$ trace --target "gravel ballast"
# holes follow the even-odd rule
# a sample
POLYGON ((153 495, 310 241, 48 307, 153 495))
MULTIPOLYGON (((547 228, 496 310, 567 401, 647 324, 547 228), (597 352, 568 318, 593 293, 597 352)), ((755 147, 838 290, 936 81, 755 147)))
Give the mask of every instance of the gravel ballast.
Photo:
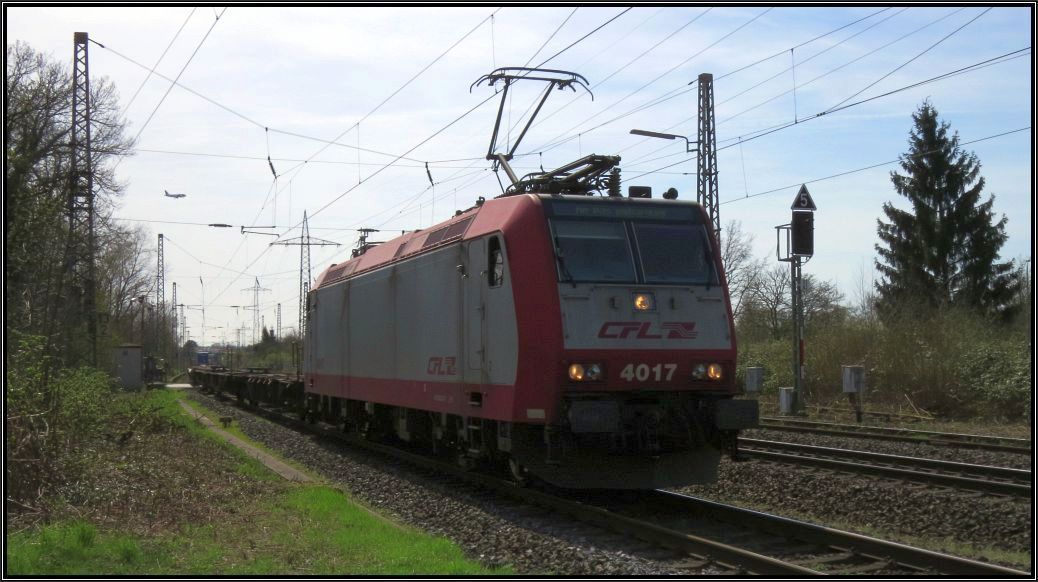
MULTIPOLYGON (((685 493, 735 505, 746 505, 776 513, 793 512, 821 523, 831 520, 860 533, 879 532, 918 538, 943 539, 1012 551, 1029 552, 1033 549, 1033 512, 1031 500, 996 496, 872 478, 831 471, 760 461, 733 463, 725 459, 722 463, 718 484, 685 488, 685 493)), ((1031 458, 1026 455, 905 442, 759 429, 743 431, 745 437, 882 453, 1024 469, 1031 469, 1031 458)))
MULTIPOLYGON (((670 567, 666 561, 642 556, 645 552, 631 549, 631 542, 563 516, 548 515, 542 510, 503 502, 496 496, 482 499, 467 486, 453 491, 444 479, 425 477, 417 470, 398 466, 364 451, 355 450, 286 428, 192 390, 190 396, 222 416, 231 416, 242 432, 252 439, 319 474, 348 492, 353 499, 396 521, 435 535, 445 536, 459 545, 469 558, 490 566, 511 564, 517 574, 640 576, 717 574, 709 569, 689 570, 670 567)), ((658 550, 649 549, 647 556, 658 550)))
POLYGON ((887 454, 935 459, 965 463, 1031 470, 1033 463, 1031 456, 1022 454, 980 449, 961 448, 950 446, 933 445, 922 442, 909 442, 879 439, 859 438, 789 431, 762 429, 745 430, 739 435, 747 438, 760 439, 865 451, 887 454))
MULTIPOLYGON (((367 452, 355 450, 286 428, 192 390, 189 395, 221 415, 232 416, 243 433, 287 458, 302 464, 350 493, 353 498, 399 522, 453 540, 473 559, 488 565, 511 564, 518 574, 599 575, 640 576, 717 574, 709 570, 688 570, 673 566, 681 560, 658 550, 632 547, 632 542, 561 516, 547 515, 543 510, 504 503, 495 495, 484 499, 467 487, 454 490, 442 479, 422 475, 418 470, 400 467, 367 452)), ((1014 551, 1029 551, 1033 521, 1029 502, 909 486, 866 478, 769 463, 734 463, 723 460, 718 484, 685 488, 681 492, 723 502, 785 515, 792 512, 817 523, 835 520, 872 529, 861 533, 887 532, 906 536, 947 539, 1014 551)), ((747 430, 748 437, 801 442, 854 449, 846 440, 816 439, 811 435, 747 430)), ((897 453, 898 443, 883 443, 877 451, 897 453)), ((914 443, 902 443, 914 448, 913 456, 925 456, 914 443)))

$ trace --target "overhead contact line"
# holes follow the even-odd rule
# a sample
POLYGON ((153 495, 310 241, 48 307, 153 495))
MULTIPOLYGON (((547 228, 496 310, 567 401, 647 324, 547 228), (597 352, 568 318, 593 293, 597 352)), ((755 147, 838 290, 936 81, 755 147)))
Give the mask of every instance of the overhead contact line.
MULTIPOLYGON (((734 203, 738 201, 783 191, 787 191, 802 184, 814 183, 848 175, 900 162, 900 158, 892 160, 819 178, 799 181, 794 184, 768 190, 739 198, 730 199, 720 203, 722 204, 734 203)), ((1032 129, 1031 125, 1024 127, 977 139, 961 143, 960 145, 967 145, 1013 134, 1032 129)), ((934 153, 938 150, 929 150, 931 151, 921 152, 915 155, 925 155, 934 153)))
POLYGON ((121 115, 125 115, 141 91, 153 74, 181 33, 197 9, 195 6, 191 11, 156 62, 154 66, 149 70, 148 74, 139 86, 127 104, 123 109, 121 115))

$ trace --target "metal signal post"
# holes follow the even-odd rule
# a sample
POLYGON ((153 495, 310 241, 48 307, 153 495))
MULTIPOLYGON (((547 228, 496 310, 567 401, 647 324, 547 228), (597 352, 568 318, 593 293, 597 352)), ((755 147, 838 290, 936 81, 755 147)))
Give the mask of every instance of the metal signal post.
POLYGON ((779 261, 789 262, 791 267, 791 312, 793 327, 793 373, 794 378, 792 412, 796 414, 803 412, 805 403, 804 378, 805 347, 804 342, 804 304, 802 280, 802 259, 813 257, 813 214, 817 209, 805 185, 802 185, 791 207, 792 215, 790 224, 776 226, 777 244, 777 257, 779 261), (779 236, 783 230, 786 234, 786 256, 782 257, 779 236))

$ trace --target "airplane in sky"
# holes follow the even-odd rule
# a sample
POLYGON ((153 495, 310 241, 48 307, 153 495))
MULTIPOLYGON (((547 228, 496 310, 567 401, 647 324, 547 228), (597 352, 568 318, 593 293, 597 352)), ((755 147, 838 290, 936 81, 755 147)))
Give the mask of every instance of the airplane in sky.
POLYGON ((186 196, 186 194, 180 193, 176 193, 172 194, 168 192, 168 190, 165 191, 165 196, 173 198, 182 198, 186 196))

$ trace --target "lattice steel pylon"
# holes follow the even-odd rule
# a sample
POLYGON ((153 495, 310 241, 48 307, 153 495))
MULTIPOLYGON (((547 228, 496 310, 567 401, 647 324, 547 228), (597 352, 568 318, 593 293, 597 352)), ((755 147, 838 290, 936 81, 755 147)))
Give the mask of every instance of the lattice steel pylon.
POLYGON ((178 309, 178 318, 180 325, 179 332, 178 334, 182 341, 187 341, 187 323, 184 311, 184 304, 179 304, 174 306, 178 309))
POLYGON ((719 239, 720 229, 717 170, 715 118, 714 111, 713 78, 712 74, 704 73, 698 76, 698 94, 699 98, 698 119, 697 193, 697 200, 704 208, 712 223, 715 238, 719 239))
POLYGON ((252 344, 255 345, 257 342, 256 335, 260 325, 259 300, 259 293, 262 291, 270 291, 270 289, 261 287, 258 281, 258 277, 256 277, 254 286, 252 287, 243 289, 242 291, 253 291, 253 306, 246 306, 245 309, 250 309, 254 311, 253 326, 252 332, 253 338, 252 344))
POLYGON ((300 254, 299 311, 298 315, 299 321, 297 328, 300 340, 305 338, 306 324, 306 304, 311 278, 310 255, 309 246, 327 246, 332 245, 339 246, 340 243, 318 239, 312 239, 309 234, 307 214, 305 210, 301 230, 301 237, 274 242, 270 245, 281 245, 292 246, 297 245, 301 247, 300 254))
POLYGON ((67 204, 68 220, 68 234, 65 257, 65 270, 70 280, 65 287, 71 318, 65 325, 69 346, 78 335, 79 324, 85 323, 91 361, 95 367, 98 363, 97 350, 97 331, 98 317, 96 307, 95 282, 95 248, 93 171, 90 129, 90 116, 91 112, 88 55, 88 32, 74 32, 74 58, 70 145, 70 175, 67 204))
POLYGON ((276 337, 280 342, 282 332, 281 321, 281 303, 277 303, 276 320, 276 337))
POLYGON ((165 357, 165 313, 165 292, 164 269, 164 234, 158 233, 157 254, 156 295, 156 304, 157 308, 156 319, 155 349, 156 353, 165 357))
POLYGON ((172 362, 179 367, 179 339, 178 332, 177 309, 177 289, 176 282, 172 282, 172 287, 171 322, 171 335, 173 343, 173 348, 171 352, 172 362))

